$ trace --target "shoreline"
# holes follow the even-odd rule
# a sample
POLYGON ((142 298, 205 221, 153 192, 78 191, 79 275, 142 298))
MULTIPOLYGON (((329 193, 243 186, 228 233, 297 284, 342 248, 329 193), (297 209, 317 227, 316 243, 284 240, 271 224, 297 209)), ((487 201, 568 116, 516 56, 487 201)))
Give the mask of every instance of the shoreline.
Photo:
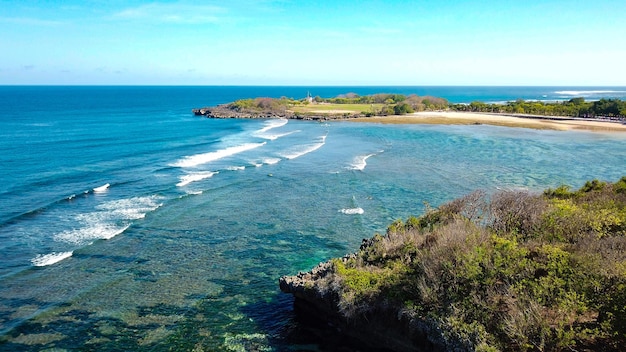
POLYGON ((423 124, 446 125, 464 125, 483 124, 508 127, 517 127, 566 131, 577 130, 600 132, 626 132, 626 124, 613 121, 591 120, 587 120, 568 117, 540 116, 534 115, 524 116, 520 115, 512 116, 508 114, 496 114, 467 112, 447 111, 426 111, 403 115, 398 115, 367 117, 361 117, 346 119, 346 121, 388 124, 423 124))

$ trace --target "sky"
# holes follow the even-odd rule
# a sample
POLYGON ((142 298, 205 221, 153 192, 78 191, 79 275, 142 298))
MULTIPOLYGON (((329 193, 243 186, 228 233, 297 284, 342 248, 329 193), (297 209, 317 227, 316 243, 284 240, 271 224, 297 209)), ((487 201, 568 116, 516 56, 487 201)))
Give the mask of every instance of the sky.
POLYGON ((26 0, 12 1, 0 0, 0 85, 419 85, 493 85, 626 86, 626 0, 561 0, 437 1, 433 0, 293 1, 286 0, 172 1, 94 0, 76 1, 26 0))

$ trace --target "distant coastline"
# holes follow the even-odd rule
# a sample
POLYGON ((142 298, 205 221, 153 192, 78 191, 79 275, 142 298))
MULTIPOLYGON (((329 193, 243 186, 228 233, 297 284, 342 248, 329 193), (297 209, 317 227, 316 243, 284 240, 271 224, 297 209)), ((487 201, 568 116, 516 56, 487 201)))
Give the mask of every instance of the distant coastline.
POLYGON ((358 96, 353 92, 333 98, 308 97, 300 100, 284 98, 264 98, 244 99, 211 107, 198 108, 191 111, 196 115, 211 118, 246 118, 250 119, 271 118, 319 121, 344 120, 388 124, 419 124, 462 125, 483 124, 512 127, 559 130, 585 130, 603 132, 626 132, 626 103, 618 99, 602 99, 598 102, 591 103, 579 98, 574 98, 566 102, 547 103, 518 101, 505 104, 490 104, 475 102, 468 104, 449 104, 446 99, 429 96, 420 97, 415 95, 406 96, 398 94, 377 94, 366 96, 358 96), (536 113, 538 111, 548 111, 559 114, 559 116, 536 113), (570 116, 574 114, 583 115, 586 117, 570 116))

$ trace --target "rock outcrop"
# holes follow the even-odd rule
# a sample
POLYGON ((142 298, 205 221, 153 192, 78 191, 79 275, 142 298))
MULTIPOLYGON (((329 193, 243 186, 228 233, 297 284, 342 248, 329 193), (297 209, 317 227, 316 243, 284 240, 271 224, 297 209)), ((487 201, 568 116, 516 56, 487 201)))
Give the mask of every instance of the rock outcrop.
MULTIPOLYGON (((367 313, 362 313, 357 316, 347 317, 342 311, 340 305, 341 285, 340 278, 334 272, 333 263, 329 261, 320 264, 308 272, 301 272, 294 276, 284 276, 279 279, 280 288, 282 292, 291 294, 295 297, 294 308, 297 314, 323 321, 340 333, 360 342, 377 350, 426 352, 427 351, 466 351, 471 350, 460 341, 449 336, 443 332, 442 324, 434 319, 417 316, 415 313, 401 309, 389 302, 384 301, 368 302, 373 304, 367 309, 367 313)), ((345 262, 356 254, 342 258, 345 262)), ((369 241, 364 241, 365 246, 369 241)))
POLYGON ((268 118, 294 119, 301 120, 311 120, 316 121, 333 120, 362 117, 362 114, 340 113, 298 114, 290 110, 279 111, 269 110, 249 110, 251 109, 242 110, 234 109, 230 103, 213 107, 206 107, 194 109, 192 111, 195 116, 204 116, 208 118, 216 118, 220 119, 231 118, 249 119, 268 118))

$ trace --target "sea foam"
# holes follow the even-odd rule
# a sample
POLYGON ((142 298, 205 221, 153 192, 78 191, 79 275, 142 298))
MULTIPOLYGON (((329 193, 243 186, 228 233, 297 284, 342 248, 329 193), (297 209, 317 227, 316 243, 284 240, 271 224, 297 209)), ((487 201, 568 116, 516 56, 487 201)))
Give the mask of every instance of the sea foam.
POLYGON ((257 132, 261 134, 266 132, 272 129, 284 126, 288 123, 288 119, 279 119, 275 120, 270 120, 265 123, 265 127, 264 127, 257 132))
POLYGON ((367 155, 357 156, 354 160, 350 167, 350 169, 355 170, 360 170, 360 171, 364 170, 367 165, 367 159, 375 155, 376 154, 371 154, 367 155))
POLYGON ((339 212, 340 212, 347 215, 357 215, 364 214, 364 210, 363 209, 359 207, 360 208, 348 208, 339 210, 339 212))
POLYGON ((282 153, 281 156, 287 159, 295 159, 304 155, 308 154, 317 150, 325 145, 327 135, 323 135, 325 136, 320 137, 320 142, 313 144, 308 144, 296 147, 292 149, 282 153))
POLYGON ((145 217, 146 213, 155 210, 163 204, 159 202, 161 198, 156 196, 148 197, 137 197, 106 202, 97 206, 96 211, 79 214, 74 217, 75 224, 75 228, 58 233, 54 237, 55 241, 63 242, 75 245, 88 245, 99 239, 110 239, 126 231, 130 226, 132 220, 140 219, 145 217))
POLYGON ((261 138, 270 140, 274 140, 290 135, 300 131, 289 131, 291 132, 287 132, 279 134, 268 134, 266 133, 256 135, 261 138))
POLYGON ((580 91, 572 90, 570 91, 555 91, 555 94, 566 95, 576 96, 595 95, 605 94, 620 93, 626 93, 626 91, 606 90, 582 90, 580 91))
POLYGON ((72 256, 74 252, 71 251, 67 252, 55 252, 48 254, 42 255, 41 253, 31 260, 32 265, 40 267, 47 266, 54 264, 72 256))
POLYGON ((262 163, 268 165, 273 165, 278 163, 282 160, 279 158, 267 158, 263 159, 262 163))
POLYGON ((277 128, 284 126, 288 123, 288 119, 281 119, 279 120, 271 120, 266 122, 264 127, 253 134, 254 136, 265 139, 271 140, 275 140, 280 138, 300 131, 293 131, 275 134, 269 134, 268 131, 277 128))
POLYGON ((102 193, 107 191, 110 186, 110 184, 108 183, 105 184, 99 187, 94 188, 93 191, 95 193, 102 193))
POLYGON ((198 172, 200 173, 196 173, 185 175, 180 177, 180 182, 176 184, 176 186, 181 187, 185 186, 193 182, 195 182, 203 180, 211 177, 218 173, 219 172, 198 172))
POLYGON ((193 167, 208 163, 230 156, 260 147, 266 144, 268 142, 264 142, 260 143, 248 143, 223 149, 217 151, 199 154, 185 157, 180 160, 171 166, 184 168, 193 167))

